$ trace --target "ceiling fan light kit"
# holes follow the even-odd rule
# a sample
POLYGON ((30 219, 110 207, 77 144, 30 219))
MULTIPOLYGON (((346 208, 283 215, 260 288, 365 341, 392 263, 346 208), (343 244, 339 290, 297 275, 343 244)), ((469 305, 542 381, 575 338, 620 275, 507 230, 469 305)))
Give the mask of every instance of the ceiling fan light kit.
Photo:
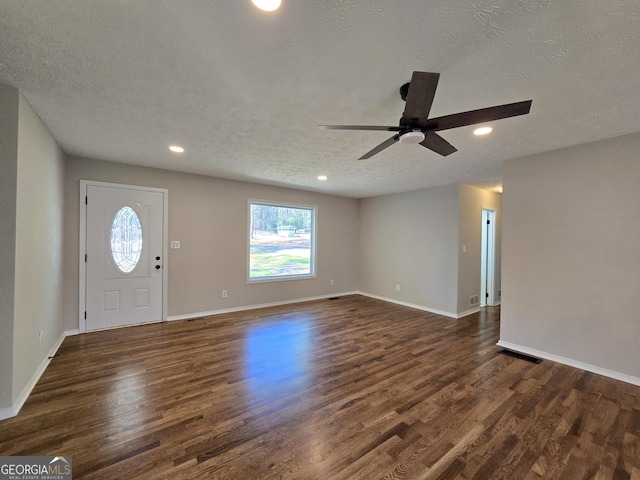
POLYGON ((413 144, 417 143, 443 156, 450 155, 458 150, 436 132, 449 129, 478 124, 511 117, 528 114, 533 100, 525 101, 485 108, 433 118, 428 117, 434 99, 440 73, 414 71, 410 82, 400 86, 400 96, 406 102, 405 109, 398 126, 334 125, 322 125, 323 128, 341 130, 366 130, 399 132, 392 137, 384 141, 362 156, 360 160, 367 159, 398 142, 413 144))
POLYGON ((263 11, 272 12, 278 9, 281 5, 281 0, 252 0, 252 3, 258 8, 263 11))
POLYGON ((490 127, 482 127, 475 129, 473 133, 477 136, 481 136, 486 135, 492 132, 492 128, 490 127))
POLYGON ((410 131, 405 133, 401 135, 399 139, 401 143, 410 144, 417 144, 422 142, 425 138, 425 133, 419 130, 410 131))

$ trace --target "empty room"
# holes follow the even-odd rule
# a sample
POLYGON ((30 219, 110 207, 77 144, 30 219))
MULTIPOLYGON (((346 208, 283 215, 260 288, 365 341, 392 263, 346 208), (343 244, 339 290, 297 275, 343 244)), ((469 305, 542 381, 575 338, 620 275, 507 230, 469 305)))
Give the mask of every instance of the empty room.
POLYGON ((635 1, 521 1, 236 0, 229 2, 190 0, 0 0, 0 238, 0 478, 165 479, 640 479, 640 193, 640 58, 640 9, 635 1))

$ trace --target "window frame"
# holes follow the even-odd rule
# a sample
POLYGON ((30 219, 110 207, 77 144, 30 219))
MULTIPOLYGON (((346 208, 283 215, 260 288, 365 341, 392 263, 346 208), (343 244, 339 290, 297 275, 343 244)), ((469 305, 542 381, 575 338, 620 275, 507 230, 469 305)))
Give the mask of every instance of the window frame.
POLYGON ((247 202, 247 230, 246 234, 247 244, 247 253, 246 280, 247 284, 253 284, 286 281, 313 279, 317 278, 317 258, 316 251, 317 237, 318 207, 314 205, 303 204, 275 201, 250 198, 247 202), (271 207, 290 208, 309 210, 311 214, 310 253, 310 272, 303 274, 283 275, 252 278, 251 275, 251 211, 252 205, 259 205, 271 207))

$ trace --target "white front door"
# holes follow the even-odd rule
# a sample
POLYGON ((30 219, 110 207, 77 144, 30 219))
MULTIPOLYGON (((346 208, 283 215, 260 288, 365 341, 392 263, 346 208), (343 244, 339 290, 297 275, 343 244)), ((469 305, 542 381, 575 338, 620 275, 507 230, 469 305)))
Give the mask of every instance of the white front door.
POLYGON ((147 190, 123 186, 89 185, 86 188, 86 294, 85 306, 87 331, 161 321, 163 317, 164 209, 164 192, 153 189, 147 190))

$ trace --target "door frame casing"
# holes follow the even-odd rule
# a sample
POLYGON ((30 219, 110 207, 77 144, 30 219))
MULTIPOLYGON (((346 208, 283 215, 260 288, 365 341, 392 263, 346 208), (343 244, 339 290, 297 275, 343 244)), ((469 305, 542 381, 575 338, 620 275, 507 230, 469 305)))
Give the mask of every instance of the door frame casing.
POLYGON ((168 290, 168 189, 104 182, 85 180, 80 180, 79 213, 79 250, 78 254, 79 266, 79 297, 78 320, 78 332, 83 334, 86 330, 86 318, 85 320, 87 285, 85 255, 87 251, 87 206, 85 199, 87 196, 87 190, 89 186, 95 186, 161 193, 163 197, 163 245, 162 249, 163 253, 162 284, 162 321, 167 321, 168 290))
MULTIPOLYGON (((480 306, 495 306, 495 242, 496 230, 495 226, 496 222, 496 209, 482 206, 482 226, 483 230, 481 242, 481 264, 482 266, 482 257, 485 257, 485 271, 484 273, 481 266, 481 274, 485 273, 485 291, 481 293, 480 306), (485 210, 490 221, 490 228, 487 227, 484 216, 485 210), (486 246, 484 239, 486 232, 486 246), (488 298, 484 295, 488 293, 488 298), (483 251, 482 247, 486 249, 483 251)), ((483 282, 481 277, 481 286, 483 282)))

